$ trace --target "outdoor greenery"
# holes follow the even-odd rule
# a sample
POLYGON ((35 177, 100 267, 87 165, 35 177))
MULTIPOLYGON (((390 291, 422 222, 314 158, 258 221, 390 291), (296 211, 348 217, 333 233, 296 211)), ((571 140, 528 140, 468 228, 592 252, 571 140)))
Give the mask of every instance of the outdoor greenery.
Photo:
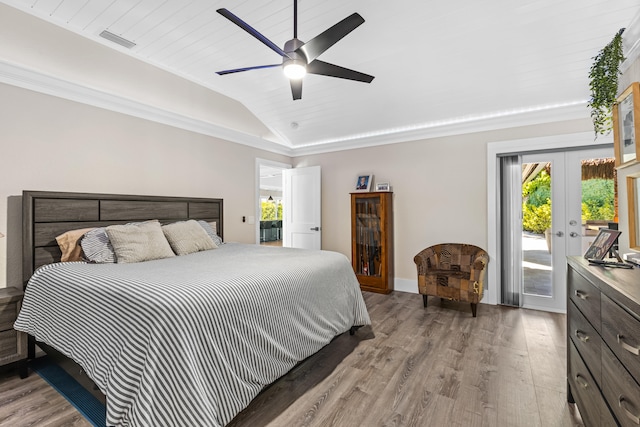
MULTIPOLYGON (((547 171, 542 171, 535 179, 523 185, 522 197, 523 201, 523 230, 541 234, 547 229, 551 227, 551 206, 550 191, 551 179, 547 171)), ((614 184, 612 179, 590 179, 582 182, 582 221, 591 220, 612 220, 614 216, 614 184)))
POLYGON ((282 204, 280 203, 276 205, 275 201, 263 201, 261 204, 261 220, 282 220, 282 204))
POLYGON ((619 67, 624 59, 622 45, 622 34, 625 29, 621 29, 614 37, 611 42, 604 47, 594 58, 594 62, 589 73, 591 96, 587 106, 591 109, 591 116, 593 123, 596 136, 608 134, 612 128, 612 108, 616 100, 618 85, 619 67))

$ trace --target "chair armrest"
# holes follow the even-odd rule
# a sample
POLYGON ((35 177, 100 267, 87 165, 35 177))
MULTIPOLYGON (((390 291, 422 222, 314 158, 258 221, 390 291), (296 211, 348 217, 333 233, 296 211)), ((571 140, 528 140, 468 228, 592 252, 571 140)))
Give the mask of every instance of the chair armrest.
POLYGON ((489 261, 489 257, 487 253, 483 251, 477 254, 473 262, 473 269, 476 270, 481 270, 485 269, 489 261))
POLYGON ((418 276, 423 275, 430 269, 436 268, 438 267, 433 265, 430 267, 429 259, 433 257, 434 253, 433 248, 425 248, 414 257, 414 262, 417 267, 418 276))

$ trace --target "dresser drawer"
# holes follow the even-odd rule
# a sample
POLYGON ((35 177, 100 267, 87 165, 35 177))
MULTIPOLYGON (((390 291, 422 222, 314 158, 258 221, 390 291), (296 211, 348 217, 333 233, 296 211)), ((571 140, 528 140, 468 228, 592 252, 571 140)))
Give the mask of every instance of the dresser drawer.
POLYGON ((598 289, 573 269, 569 269, 568 272, 569 297, 597 331, 600 332, 600 290, 598 289))
POLYGON ((584 360, 597 384, 601 387, 601 347, 602 339, 593 326, 588 322, 574 304, 571 300, 568 304, 568 329, 567 334, 571 339, 580 354, 584 360))
POLYGON ((608 409, 600 391, 591 374, 585 365, 574 345, 570 340, 568 354, 569 358, 568 371, 568 379, 573 396, 578 406, 578 408, 587 427, 597 427, 602 425, 601 422, 603 415, 609 416, 608 409))
POLYGON ((640 322, 633 316, 605 295, 602 295, 602 337, 617 357, 634 377, 636 381, 640 382, 640 322))
POLYGON ((632 426, 637 427, 640 423, 640 387, 627 371, 616 357, 607 346, 603 344, 602 349, 602 370, 603 392, 605 397, 621 426, 632 426))
POLYGON ((9 302, 0 304, 0 331, 5 331, 13 329, 13 325, 16 319, 18 312, 18 301, 9 302))

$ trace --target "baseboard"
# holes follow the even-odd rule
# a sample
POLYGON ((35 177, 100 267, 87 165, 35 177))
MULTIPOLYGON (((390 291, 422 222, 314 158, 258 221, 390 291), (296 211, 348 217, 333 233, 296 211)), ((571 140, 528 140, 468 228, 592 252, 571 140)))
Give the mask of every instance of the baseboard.
POLYGON ((394 278, 394 290, 397 291, 418 294, 418 287, 417 280, 394 278))

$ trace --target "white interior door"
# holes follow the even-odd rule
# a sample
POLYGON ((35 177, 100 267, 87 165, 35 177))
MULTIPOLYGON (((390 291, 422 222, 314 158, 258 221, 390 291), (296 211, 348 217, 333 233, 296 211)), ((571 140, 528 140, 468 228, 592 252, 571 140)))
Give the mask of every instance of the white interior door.
POLYGON ((288 169, 283 171, 283 246, 318 250, 321 249, 321 170, 320 166, 288 169))

